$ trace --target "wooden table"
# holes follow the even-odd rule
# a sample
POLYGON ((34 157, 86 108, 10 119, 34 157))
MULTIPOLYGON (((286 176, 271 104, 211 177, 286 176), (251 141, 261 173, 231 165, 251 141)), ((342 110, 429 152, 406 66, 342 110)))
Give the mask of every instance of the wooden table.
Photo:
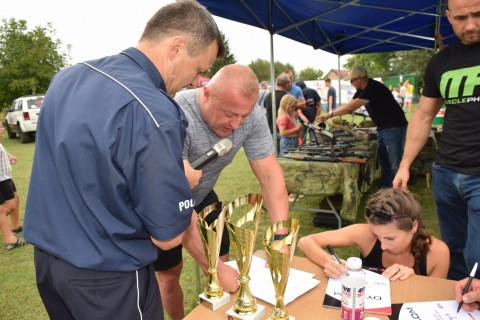
MULTIPOLYGON (((315 278, 321 281, 317 286, 287 305, 286 307, 290 315, 294 317, 298 320, 331 320, 340 318, 340 309, 326 308, 322 307, 328 280, 324 274, 322 269, 306 258, 298 257, 294 257, 292 267, 301 270, 316 274, 315 278)), ((397 281, 391 282, 391 294, 392 304, 406 302, 420 302, 429 301, 454 300, 453 288, 455 281, 421 276, 414 276, 404 281, 397 281)), ((190 312, 184 319, 189 320, 222 320, 226 319, 225 312, 232 306, 236 294, 232 294, 230 303, 226 305, 214 312, 202 303, 190 312)), ((272 311, 273 305, 257 299, 257 302, 265 306, 266 310, 264 319, 268 319, 272 311)), ((366 314, 366 315, 388 320, 388 316, 373 314, 366 314)))

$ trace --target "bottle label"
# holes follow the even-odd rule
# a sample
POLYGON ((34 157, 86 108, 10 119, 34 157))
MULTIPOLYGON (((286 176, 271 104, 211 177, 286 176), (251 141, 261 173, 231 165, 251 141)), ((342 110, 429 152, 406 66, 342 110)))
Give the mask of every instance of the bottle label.
POLYGON ((342 293, 341 316, 341 320, 362 320, 364 317, 364 307, 365 291, 365 287, 348 287, 342 284, 342 293))

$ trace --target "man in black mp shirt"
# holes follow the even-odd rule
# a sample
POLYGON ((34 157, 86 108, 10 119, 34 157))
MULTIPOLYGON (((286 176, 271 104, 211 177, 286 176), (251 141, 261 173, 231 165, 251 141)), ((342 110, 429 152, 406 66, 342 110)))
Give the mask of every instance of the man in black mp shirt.
MULTIPOLYGON (((397 175, 394 181, 394 187, 406 188, 409 177, 409 168, 427 140, 432 122, 444 102, 446 108, 442 135, 432 170, 432 184, 442 239, 446 242, 450 250, 450 266, 448 278, 455 280, 462 279, 469 274, 475 262, 480 261, 480 178, 480 4, 480 0, 449 0, 446 15, 459 40, 448 45, 431 59, 425 71, 423 95, 411 121, 408 131, 405 152, 397 175)), ((480 275, 478 270, 475 277, 480 275)))
POLYGON ((408 122, 402 109, 396 101, 387 87, 378 81, 368 77, 367 71, 361 67, 354 67, 349 73, 345 80, 350 80, 351 84, 358 90, 350 101, 339 108, 331 111, 324 115, 320 116, 320 120, 324 121, 329 118, 345 114, 350 114, 364 104, 372 120, 377 127, 378 150, 380 159, 381 170, 382 172, 379 187, 392 187, 393 178, 397 172, 403 154, 403 150, 408 122))

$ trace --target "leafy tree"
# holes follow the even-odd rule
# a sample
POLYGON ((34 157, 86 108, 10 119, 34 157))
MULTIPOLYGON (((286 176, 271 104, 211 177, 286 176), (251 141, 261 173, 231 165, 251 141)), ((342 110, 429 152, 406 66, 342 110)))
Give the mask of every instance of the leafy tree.
MULTIPOLYGON (((266 80, 266 81, 270 82, 271 78, 270 67, 270 61, 262 59, 258 59, 252 62, 248 65, 254 72, 259 80, 260 81, 266 80)), ((288 69, 294 71, 292 72, 296 75, 294 67, 289 63, 284 64, 280 62, 276 61, 274 64, 275 77, 281 73, 288 69)))
POLYGON ((396 52, 394 59, 392 60, 392 64, 396 66, 395 70, 397 71, 394 75, 403 74, 414 74, 419 80, 422 84, 426 66, 431 58, 436 52, 435 50, 411 50, 409 51, 402 51, 396 52))
POLYGON ((353 55, 349 58, 344 66, 349 70, 356 66, 361 66, 367 69, 369 77, 378 77, 382 78, 397 74, 399 73, 393 73, 393 66, 390 64, 395 54, 394 52, 380 52, 382 53, 377 53, 359 54, 353 55))
POLYGON ((37 26, 32 31, 27 31, 27 24, 25 20, 16 20, 12 18, 9 20, 3 18, 0 27, 0 108, 3 109, 11 104, 14 99, 23 95, 45 93, 53 76, 61 69, 65 67, 69 58, 70 45, 63 51, 60 50, 62 43, 59 39, 54 38, 56 32, 52 27, 51 23, 48 23, 46 27, 37 26))
POLYGON ((344 66, 345 68, 350 69, 357 65, 364 67, 368 70, 369 76, 374 77, 379 77, 384 78, 401 74, 413 74, 419 79, 423 79, 424 70, 430 58, 435 54, 435 50, 409 50, 407 51, 402 51, 379 53, 364 54, 352 55, 344 66))
POLYGON ((315 69, 311 67, 308 67, 308 68, 301 70, 299 75, 299 79, 306 80, 317 80, 322 78, 324 72, 320 70, 315 69))
POLYGON ((216 59, 209 70, 206 74, 206 76, 210 77, 210 78, 219 70, 224 66, 229 64, 233 64, 237 62, 235 55, 230 51, 228 40, 223 32, 221 32, 222 41, 223 41, 225 48, 225 53, 224 57, 220 59, 216 59))

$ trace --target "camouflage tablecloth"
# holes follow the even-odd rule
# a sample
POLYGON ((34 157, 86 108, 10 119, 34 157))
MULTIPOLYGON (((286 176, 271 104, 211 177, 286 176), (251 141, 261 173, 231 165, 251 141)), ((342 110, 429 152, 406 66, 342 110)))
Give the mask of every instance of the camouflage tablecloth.
POLYGON ((343 200, 339 214, 344 219, 350 221, 355 221, 363 193, 368 192, 373 181, 379 177, 380 173, 377 162, 377 144, 373 140, 370 144, 371 155, 366 164, 338 162, 308 161, 296 160, 278 157, 278 160, 284 172, 288 192, 291 193, 317 197, 320 203, 326 196, 339 195, 343 195, 343 200))

